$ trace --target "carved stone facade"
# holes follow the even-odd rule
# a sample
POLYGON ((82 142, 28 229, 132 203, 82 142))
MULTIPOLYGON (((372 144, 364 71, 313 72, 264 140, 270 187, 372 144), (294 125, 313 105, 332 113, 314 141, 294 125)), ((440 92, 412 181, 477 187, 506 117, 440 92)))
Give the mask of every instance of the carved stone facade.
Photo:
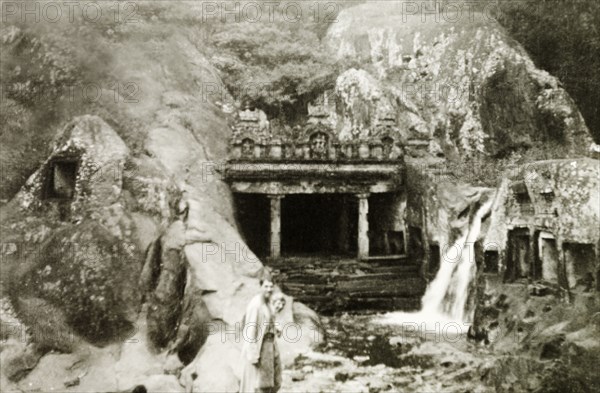
POLYGON ((600 172, 599 162, 586 158, 542 161, 529 164, 522 168, 518 168, 505 179, 500 189, 504 201, 497 213, 495 229, 485 240, 502 254, 495 257, 497 266, 489 270, 503 272, 505 280, 543 280, 571 290, 579 285, 600 290, 600 267, 597 262, 600 251, 600 241, 598 196, 600 172))
POLYGON ((230 147, 230 159, 236 161, 252 161, 275 160, 298 161, 310 160, 347 161, 401 161, 404 155, 404 146, 398 135, 393 114, 386 114, 381 117, 368 139, 349 141, 341 141, 336 135, 329 121, 326 110, 322 107, 310 106, 309 111, 309 117, 304 126, 288 127, 274 127, 260 122, 260 111, 247 109, 239 113, 239 120, 233 128, 233 135, 230 147))
MULTIPOLYGON (((239 119, 233 128, 229 159, 224 175, 234 193, 258 201, 255 209, 260 210, 260 197, 268 199, 269 233, 264 237, 269 239, 269 257, 279 258, 282 253, 281 244, 286 244, 286 235, 280 233, 281 228, 291 228, 288 236, 295 238, 310 234, 294 233, 294 226, 314 228, 319 231, 323 226, 330 227, 320 238, 330 242, 322 251, 326 254, 332 251, 342 253, 352 250, 360 260, 375 257, 368 242, 382 232, 388 233, 373 224, 369 230, 369 200, 375 194, 403 196, 404 158, 404 146, 393 113, 382 114, 374 128, 356 135, 369 135, 366 139, 350 140, 341 140, 336 133, 332 120, 333 112, 326 102, 317 105, 309 105, 307 121, 301 126, 276 126, 273 122, 269 123, 261 111, 247 109, 239 113, 239 119), (324 208, 316 213, 310 208, 316 221, 282 225, 282 211, 297 209, 301 210, 304 203, 322 203, 324 208), (348 247, 348 241, 339 241, 337 233, 352 231, 345 237, 354 239, 348 247), (319 221, 320 217, 330 217, 330 224, 319 221), (312 198, 308 195, 317 195, 323 198, 312 198)), ((399 200, 399 198, 386 198, 378 200, 399 200)), ((299 220, 310 220, 301 216, 299 220)))

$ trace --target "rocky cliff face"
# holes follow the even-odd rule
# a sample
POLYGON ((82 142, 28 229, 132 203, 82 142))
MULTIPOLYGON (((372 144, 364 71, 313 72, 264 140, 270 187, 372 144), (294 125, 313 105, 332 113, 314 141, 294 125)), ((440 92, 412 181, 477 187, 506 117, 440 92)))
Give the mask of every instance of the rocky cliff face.
MULTIPOLYGON (((152 391, 182 391, 176 376, 185 364, 181 381, 196 373, 195 391, 233 391, 237 389, 239 342, 221 339, 220 334, 208 334, 207 323, 219 333, 240 321, 245 304, 258 289, 257 278, 264 266, 250 254, 228 252, 245 247, 233 220, 231 197, 218 172, 230 131, 226 123, 231 113, 214 92, 230 101, 218 74, 202 52, 204 27, 199 21, 200 3, 141 4, 134 24, 114 22, 112 14, 98 23, 8 24, 1 29, 2 71, 6 90, 1 104, 5 129, 2 135, 3 199, 11 201, 1 207, 3 321, 18 327, 17 331, 2 332, 2 388, 89 391, 113 391, 144 382, 152 391), (57 184, 67 186, 68 199, 57 184)), ((353 137, 370 130, 384 113, 393 112, 404 138, 427 140, 427 150, 410 158, 407 221, 425 228, 426 238, 443 243, 452 237, 451 229, 465 224, 463 212, 488 192, 459 183, 445 165, 464 156, 502 156, 519 147, 557 143, 574 155, 587 149, 591 140, 577 110, 556 79, 536 68, 523 51, 492 20, 422 23, 419 16, 404 18, 392 4, 363 4, 342 11, 324 39, 334 57, 344 66, 335 84, 335 126, 340 134, 353 137), (443 170, 431 169, 431 163, 444 165, 443 170)), ((319 319, 307 308, 289 301, 281 322, 297 321, 309 331, 319 319)), ((282 349, 287 359, 314 340, 305 334, 300 343, 282 349)))
POLYGON ((579 111, 555 78, 536 68, 523 49, 503 31, 497 23, 485 14, 428 15, 403 11, 402 4, 379 2, 359 5, 342 11, 330 28, 325 39, 337 59, 345 59, 355 66, 339 75, 335 88, 342 112, 348 115, 339 127, 349 133, 354 127, 369 128, 383 112, 392 110, 396 115, 400 128, 409 131, 412 137, 435 138, 447 158, 469 157, 473 155, 502 156, 517 148, 542 143, 560 143, 570 154, 586 152, 592 142, 579 111))
MULTIPOLYGON (((216 72, 202 54, 200 28, 182 22, 189 11, 189 4, 160 5, 141 6, 135 24, 116 23, 110 18, 94 24, 79 20, 51 25, 6 24, 2 31, 2 51, 10 66, 6 67, 7 100, 2 100, 3 109, 12 109, 8 131, 3 133, 2 167, 9 170, 4 197, 12 199, 2 206, 2 292, 3 302, 2 389, 116 391, 144 383, 150 391, 183 391, 183 384, 196 383, 195 391, 237 391, 240 341, 221 342, 221 332, 233 330, 241 320, 248 300, 256 294, 263 265, 244 245, 233 219, 230 193, 218 174, 229 135, 228 116, 214 90, 227 95, 216 72), (16 323, 15 331, 3 331, 7 320, 16 323), (29 136, 35 150, 27 150, 22 141, 29 136), (93 58, 89 49, 91 44, 104 58, 93 58), (50 95, 42 104, 31 96, 50 95), (80 35, 78 43, 66 38, 80 35), (209 99, 205 87, 213 89, 209 99), (24 113, 18 122, 16 113, 24 113)), ((279 323, 300 323, 305 331, 319 323, 317 315, 289 300, 279 323)), ((301 340, 281 348, 285 362, 312 344, 315 335, 305 334, 301 340)))
MULTIPOLYGON (((466 224, 469 208, 499 185, 502 175, 526 169, 525 163, 545 158, 577 157, 590 154, 590 149, 596 148, 577 108, 556 78, 537 68, 519 44, 509 37, 503 29, 486 14, 466 11, 450 14, 431 14, 402 3, 375 2, 358 5, 341 11, 325 36, 324 41, 342 64, 349 64, 338 77, 328 102, 333 102, 330 120, 342 137, 357 138, 374 130, 383 116, 395 115, 402 140, 426 140, 424 149, 408 149, 406 178, 408 189, 406 219, 407 225, 422 228, 426 243, 442 246, 452 242, 458 229, 466 224)), ((561 220, 570 220, 575 215, 565 213, 561 220)), ((586 184, 585 190, 593 190, 594 185, 586 184)), ((570 209, 563 200, 564 209, 570 209)))
MULTIPOLYGON (((330 116, 342 136, 361 137, 355 131, 369 132, 384 113, 393 112, 405 138, 428 140, 427 149, 408 151, 406 225, 422 229, 425 254, 437 246, 442 253, 469 224, 470 216, 484 200, 494 199, 494 210, 483 219, 482 229, 475 246, 479 278, 469 286, 468 310, 474 311, 474 338, 481 338, 502 357, 482 369, 483 380, 498 391, 538 389, 557 391, 575 386, 583 391, 599 383, 589 368, 597 356, 597 322, 594 317, 598 309, 597 297, 582 278, 589 276, 588 271, 573 273, 584 265, 597 274, 598 265, 593 256, 577 261, 580 267, 572 268, 567 257, 562 289, 556 279, 528 286, 525 282, 503 283, 508 230, 519 226, 544 228, 555 235, 558 242, 573 242, 598 251, 598 207, 589 205, 591 200, 596 200, 598 161, 590 159, 555 159, 587 155, 596 148, 578 110, 556 78, 536 68, 525 51, 492 20, 481 14, 442 16, 403 13, 401 4, 379 2, 360 5, 342 11, 327 33, 325 40, 337 57, 352 64, 337 79, 334 90, 335 116, 330 116), (521 181, 541 217, 524 219, 509 185, 521 181), (496 273, 484 274, 484 251, 490 245, 501 254, 496 273), (506 384, 506 380, 521 381, 520 385, 506 384), (576 311, 569 312, 568 300, 576 311)), ((416 258, 431 259, 432 255, 417 255, 416 258)), ((436 274, 431 270, 424 264, 424 273, 436 274)), ((449 263, 442 254, 441 263, 449 263)), ((523 280, 535 282, 532 276, 523 280)))

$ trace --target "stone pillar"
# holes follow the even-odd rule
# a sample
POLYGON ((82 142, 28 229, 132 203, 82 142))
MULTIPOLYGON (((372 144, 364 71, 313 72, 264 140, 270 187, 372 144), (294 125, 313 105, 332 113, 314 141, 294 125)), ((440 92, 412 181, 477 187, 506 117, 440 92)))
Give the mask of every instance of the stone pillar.
POLYGON ((344 253, 349 250, 349 235, 348 226, 349 228, 348 202, 344 194, 340 194, 340 198, 342 199, 342 206, 338 220, 338 245, 337 243, 338 249, 344 253))
POLYGON ((535 242, 535 228, 531 226, 528 227, 529 241, 529 253, 528 257, 529 269, 530 270, 528 280, 529 284, 537 279, 541 278, 541 272, 538 272, 538 267, 536 263, 536 250, 537 248, 535 242))
POLYGON ((270 245, 269 243, 270 251, 270 257, 275 258, 280 257, 281 251, 281 203, 282 195, 268 195, 270 202, 270 245))
POLYGON ((559 286, 565 290, 570 298, 571 295, 569 289, 569 284, 567 270, 567 262, 564 247, 564 242, 562 237, 558 236, 556 238, 556 244, 558 252, 559 258, 557 277, 559 286))
POLYGON ((369 243, 368 232, 369 228, 368 217, 368 198, 369 194, 357 194, 358 202, 358 259, 366 259, 369 254, 369 243))

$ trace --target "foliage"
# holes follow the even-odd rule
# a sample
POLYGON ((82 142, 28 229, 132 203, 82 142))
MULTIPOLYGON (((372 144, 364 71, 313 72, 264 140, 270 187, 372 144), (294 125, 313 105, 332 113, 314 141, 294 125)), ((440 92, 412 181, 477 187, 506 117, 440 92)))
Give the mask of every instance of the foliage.
POLYGON ((450 159, 447 163, 447 171, 451 176, 457 180, 478 186, 495 187, 499 186, 502 179, 506 175, 506 171, 514 171, 527 164, 533 162, 554 159, 560 159, 574 156, 565 152, 564 146, 560 144, 546 141, 547 142, 537 142, 530 146, 525 146, 521 148, 517 148, 505 156, 492 158, 482 154, 465 157, 450 159))
POLYGON ((312 14, 305 9, 301 20, 292 22, 276 17, 271 22, 266 17, 255 23, 244 21, 237 23, 221 23, 216 20, 214 29, 207 41, 207 51, 213 65, 222 72, 223 81, 236 100, 248 105, 261 107, 270 117, 292 121, 305 112, 305 104, 325 89, 333 87, 338 68, 331 56, 320 42, 319 34, 323 33, 328 25, 327 21, 314 22, 312 14))
POLYGON ((566 89, 576 102, 596 142, 600 142, 600 108, 598 104, 600 98, 600 2, 593 0, 561 0, 517 2, 510 0, 501 0, 496 17, 515 39, 519 41, 531 55, 537 65, 560 79, 566 89))

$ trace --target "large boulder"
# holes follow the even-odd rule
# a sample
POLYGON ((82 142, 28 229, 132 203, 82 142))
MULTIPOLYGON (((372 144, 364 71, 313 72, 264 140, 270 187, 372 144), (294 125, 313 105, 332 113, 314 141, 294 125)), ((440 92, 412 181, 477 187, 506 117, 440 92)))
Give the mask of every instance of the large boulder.
POLYGON ((16 197, 22 208, 35 209, 47 209, 57 204, 49 202, 58 199, 73 199, 68 209, 81 215, 80 204, 101 206, 116 202, 122 190, 122 183, 125 161, 129 154, 129 150, 123 141, 110 126, 99 117, 86 115, 74 119, 65 126, 58 136, 51 154, 37 171, 30 177, 16 197), (60 165, 66 163, 63 170, 60 165))
POLYGON ((132 322, 138 310, 140 295, 138 284, 138 278, 141 267, 138 257, 134 251, 102 225, 94 221, 85 221, 79 224, 69 226, 57 232, 42 245, 39 256, 32 269, 21 277, 20 287, 13 290, 15 294, 23 295, 27 293, 47 300, 62 310, 70 324, 81 334, 91 339, 98 339, 110 337, 118 330, 127 328, 132 322))
POLYGON ((349 60, 353 64, 360 64, 360 69, 348 69, 337 78, 335 89, 339 117, 331 117, 342 135, 352 134, 353 129, 371 129, 386 112, 392 112, 400 128, 408 131, 411 138, 435 138, 447 157, 467 156, 479 153, 496 155, 508 153, 513 149, 542 142, 553 142, 572 152, 585 154, 592 142, 589 132, 574 102, 564 90, 556 78, 538 69, 526 53, 488 14, 466 7, 457 6, 458 12, 450 17, 423 14, 422 5, 391 2, 362 4, 342 10, 328 31, 325 40, 335 58, 349 60))
POLYGON ((183 384, 192 384, 194 392, 201 392, 205 393, 216 392, 223 392, 234 393, 239 391, 240 365, 241 354, 239 345, 241 341, 239 332, 223 323, 215 322, 213 325, 212 333, 194 361, 183 370, 181 379, 183 384))

